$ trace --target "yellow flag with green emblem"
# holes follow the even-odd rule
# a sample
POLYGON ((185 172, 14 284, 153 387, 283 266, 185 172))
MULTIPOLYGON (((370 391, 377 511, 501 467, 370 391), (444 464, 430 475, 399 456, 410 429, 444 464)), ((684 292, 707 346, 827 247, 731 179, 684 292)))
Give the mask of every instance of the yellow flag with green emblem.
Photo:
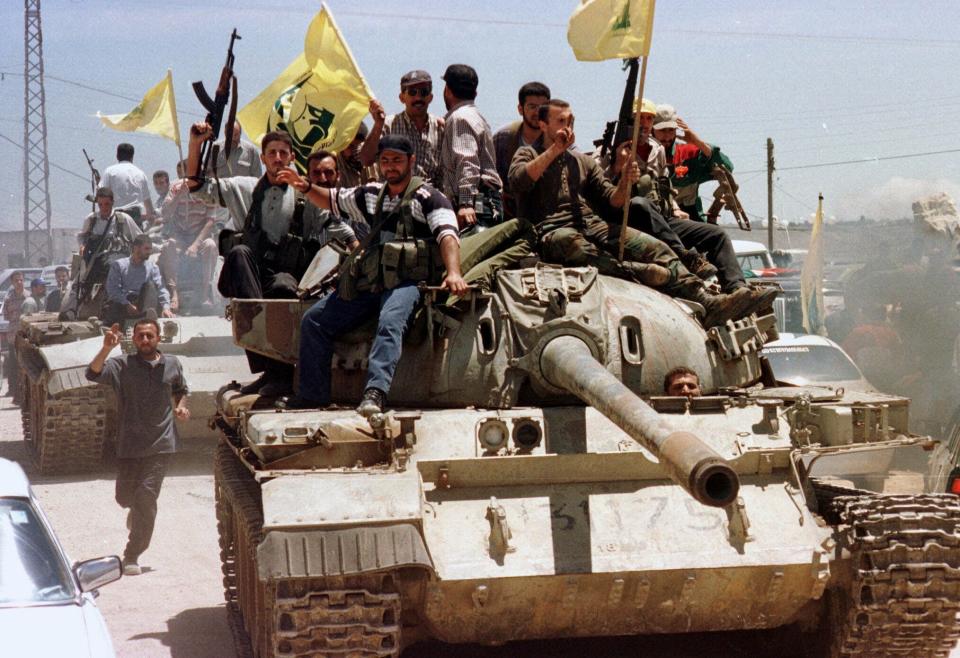
POLYGON ((323 4, 321 10, 313 19, 306 34, 304 50, 271 84, 238 112, 237 118, 251 139, 257 144, 267 132, 278 130, 288 133, 292 139, 299 169, 305 173, 306 159, 312 151, 322 149, 337 152, 348 146, 355 136, 361 122, 368 113, 370 100, 373 96, 327 6, 323 4))
POLYGON ((585 0, 574 12, 569 20, 567 37, 577 59, 581 61, 599 61, 609 59, 622 59, 648 56, 651 45, 655 0, 585 0))
POLYGON ((158 135, 174 141, 180 147, 180 135, 172 77, 172 73, 169 69, 165 78, 151 89, 146 94, 138 105, 125 115, 103 115, 98 112, 97 116, 104 125, 115 130, 126 132, 143 132, 158 135))

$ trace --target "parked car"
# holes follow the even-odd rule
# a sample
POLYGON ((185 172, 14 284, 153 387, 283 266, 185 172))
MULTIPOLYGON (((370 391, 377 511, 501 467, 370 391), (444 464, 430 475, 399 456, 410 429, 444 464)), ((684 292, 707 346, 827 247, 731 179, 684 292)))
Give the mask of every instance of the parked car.
POLYGON ((838 344, 828 338, 818 335, 783 333, 778 340, 763 345, 762 353, 769 361, 777 382, 793 385, 818 385, 860 391, 872 391, 876 390, 866 379, 855 363, 838 344))
POLYGON ((76 563, 71 563, 40 508, 23 471, 15 462, 0 458, 0 655, 11 658, 61 658, 65 657, 110 658, 115 656, 109 631, 95 601, 98 588, 121 578, 121 559, 115 555, 76 563))

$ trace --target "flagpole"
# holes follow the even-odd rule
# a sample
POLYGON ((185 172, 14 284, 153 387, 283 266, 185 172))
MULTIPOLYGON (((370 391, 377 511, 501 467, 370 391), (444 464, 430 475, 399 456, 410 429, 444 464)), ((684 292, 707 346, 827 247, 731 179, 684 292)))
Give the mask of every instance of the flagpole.
MULTIPOLYGON (((639 147, 638 142, 640 130, 640 110, 642 109, 643 95, 648 57, 646 55, 642 57, 640 78, 638 84, 638 89, 635 102, 635 107, 633 131, 631 151, 633 152, 635 158, 639 147)), ((626 236, 627 236, 628 219, 630 207, 630 196, 629 194, 623 205, 623 215, 619 241, 618 259, 621 263, 624 258, 626 236)), ((621 177, 627 176, 629 173, 625 170, 620 172, 621 177)), ((633 185, 630 183, 630 192, 632 192, 633 185)), ((613 153, 613 157, 617 158, 617 153, 613 153)))
POLYGON ((170 95, 170 104, 172 114, 173 126, 176 136, 175 142, 177 147, 180 162, 184 161, 181 143, 181 138, 177 108, 175 99, 175 95, 172 77, 172 69, 168 68, 167 75, 168 83, 168 87, 170 95))
POLYGON ((367 96, 371 98, 375 97, 365 77, 357 63, 347 41, 344 38, 337 25, 332 13, 327 6, 325 2, 321 2, 321 10, 326 12, 328 18, 335 31, 338 35, 347 55, 348 56, 362 83, 367 96))

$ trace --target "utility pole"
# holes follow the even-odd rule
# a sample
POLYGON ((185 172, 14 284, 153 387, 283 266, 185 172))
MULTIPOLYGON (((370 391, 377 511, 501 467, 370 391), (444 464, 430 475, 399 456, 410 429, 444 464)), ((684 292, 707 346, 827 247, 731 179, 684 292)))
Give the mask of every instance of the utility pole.
POLYGON ((25 11, 24 60, 24 138, 23 142, 24 160, 23 172, 24 180, 23 212, 24 216, 24 265, 37 265, 42 256, 52 263, 51 213, 49 187, 49 164, 47 154, 47 129, 45 117, 45 96, 43 78, 43 57, 40 0, 24 0, 25 11))
POLYGON ((767 152, 767 226, 768 248, 772 253, 774 247, 774 233, 773 210, 773 177, 775 169, 772 138, 767 138, 766 144, 767 152))

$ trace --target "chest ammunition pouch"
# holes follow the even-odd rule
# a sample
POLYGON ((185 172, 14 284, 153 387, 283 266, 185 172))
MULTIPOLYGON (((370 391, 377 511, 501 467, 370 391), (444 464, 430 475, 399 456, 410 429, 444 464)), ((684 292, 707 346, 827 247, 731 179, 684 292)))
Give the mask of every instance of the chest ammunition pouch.
POLYGON ((438 283, 441 275, 439 248, 428 227, 413 218, 412 203, 414 194, 423 184, 423 179, 413 176, 398 204, 389 214, 382 210, 388 186, 383 185, 377 198, 371 230, 359 247, 348 256, 342 267, 338 288, 338 293, 341 298, 348 301, 355 298, 358 292, 378 292, 395 288, 406 281, 438 283), (385 224, 393 218, 397 219, 395 238, 378 245, 379 236, 385 224))
POLYGON ((304 238, 304 216, 305 199, 297 193, 293 214, 287 231, 277 243, 272 242, 262 227, 262 206, 268 178, 262 177, 253 190, 251 206, 242 231, 222 230, 218 237, 218 252, 225 258, 233 247, 242 244, 251 248, 257 261, 276 272, 286 272, 299 279, 306 271, 320 247, 320 243, 304 238))

